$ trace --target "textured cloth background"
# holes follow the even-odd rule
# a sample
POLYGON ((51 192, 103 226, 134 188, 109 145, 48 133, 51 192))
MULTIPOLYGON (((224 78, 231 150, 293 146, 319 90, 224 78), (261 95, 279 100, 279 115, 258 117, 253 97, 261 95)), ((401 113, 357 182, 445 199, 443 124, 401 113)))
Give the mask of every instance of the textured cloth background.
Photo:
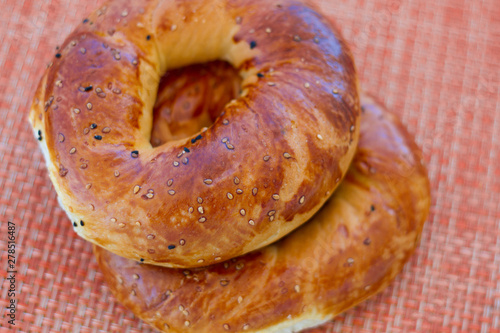
MULTIPOLYGON (((416 254, 391 286, 381 294, 348 311, 314 332, 500 332, 500 17, 500 3, 496 0, 446 0, 440 1, 414 0, 316 0, 322 10, 334 20, 352 46, 363 89, 374 94, 400 115, 423 148, 432 183, 433 207, 416 254)), ((40 152, 27 122, 27 113, 37 83, 47 63, 53 59, 56 47, 84 17, 101 2, 94 0, 0 0, 0 235, 2 288, 0 292, 0 307, 7 306, 7 283, 4 279, 7 263, 7 220, 15 222, 19 231, 17 239, 17 323, 14 329, 8 328, 4 308, 0 316, 0 332, 149 332, 153 331, 114 300, 105 284, 92 254, 90 244, 75 235, 64 213, 59 207, 40 152)))

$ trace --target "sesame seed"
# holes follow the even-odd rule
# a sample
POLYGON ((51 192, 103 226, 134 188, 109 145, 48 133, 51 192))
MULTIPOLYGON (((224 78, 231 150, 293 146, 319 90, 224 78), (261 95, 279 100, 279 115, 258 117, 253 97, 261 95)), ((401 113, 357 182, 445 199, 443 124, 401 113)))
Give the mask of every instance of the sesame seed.
POLYGON ((227 142, 226 147, 230 150, 234 150, 234 146, 232 144, 228 143, 227 142))
POLYGON ((173 194, 174 196, 176 192, 173 190, 169 190, 168 193, 173 196, 173 194))
POLYGON ((237 186, 240 182, 240 181, 238 177, 236 177, 234 178, 234 182, 237 186))
POLYGON ((201 214, 205 213, 204 212, 204 210, 202 206, 198 207, 198 212, 201 214))
POLYGON ((274 215, 272 216, 270 216, 269 219, 270 222, 274 221, 275 217, 274 215))
POLYGON ((223 143, 227 143, 229 141, 228 138, 224 137, 226 138, 224 138, 220 141, 223 143))
POLYGON ((86 185, 86 189, 88 190, 93 186, 91 185, 93 184, 89 183, 87 184, 86 185))
POLYGON ((270 157, 271 156, 267 155, 263 157, 263 160, 267 162, 268 160, 269 162, 270 157))
POLYGON ((147 235, 147 239, 150 240, 154 239, 155 237, 156 236, 152 234, 148 234, 150 235, 147 235))
POLYGON ((282 155, 287 159, 291 158, 291 155, 288 153, 286 152, 282 155))
POLYGON ((81 169, 85 169, 89 166, 85 163, 82 163, 80 166, 81 169))
POLYGON ((230 200, 234 199, 233 198, 233 195, 232 194, 228 192, 227 194, 227 198, 230 200))
POLYGON ((272 32, 271 28, 266 28, 265 30, 267 34, 268 32, 268 34, 272 32))
POLYGON ((85 128, 83 132, 84 135, 87 135, 90 131, 90 129, 89 128, 85 128))
POLYGON ((135 187, 134 185, 133 192, 135 194, 136 194, 141 190, 141 186, 137 185, 135 187))
POLYGON ((320 41, 318 37, 314 37, 313 41, 315 42, 313 43, 319 44, 320 41))
POLYGON ((253 226, 254 224, 255 226, 255 224, 254 220, 250 219, 248 222, 249 224, 253 226))
POLYGON ((181 246, 185 245, 186 241, 184 239, 180 239, 179 242, 179 243, 181 246))
POLYGON ((189 207, 188 211, 189 213, 193 213, 194 209, 193 207, 189 207))
POLYGON ((120 60, 121 59, 121 55, 119 53, 115 53, 114 55, 114 59, 116 60, 120 60))
POLYGON ((173 183, 173 179, 169 179, 167 182, 167 186, 170 187, 173 183))
POLYGON ((84 54, 86 53, 86 49, 82 47, 81 49, 80 47, 80 51, 83 55, 84 54))
POLYGON ((299 42, 301 41, 301 37, 297 35, 296 34, 293 38, 294 41, 299 42))
POLYGON ((171 26, 171 31, 176 31, 177 27, 178 26, 174 24, 174 25, 171 26))
POLYGON ((62 80, 57 80, 55 83, 56 86, 60 88, 62 87, 62 80))
POLYGON ((79 114, 81 110, 77 108, 74 108, 73 111, 75 114, 79 114))
POLYGON ((190 160, 186 157, 182 159, 182 163, 185 165, 187 165, 189 161, 190 160))
POLYGON ((354 264, 355 260, 352 258, 348 258, 347 261, 348 265, 351 266, 354 264))
POLYGON ((137 274, 133 274, 133 278, 134 280, 138 280, 139 279, 139 275, 137 274))
POLYGON ((214 260, 216 261, 220 261, 221 259, 221 257, 215 257, 214 260))
POLYGON ((121 89, 117 88, 115 88, 111 91, 115 94, 121 94, 121 89))
POLYGON ((241 263, 236 264, 235 268, 238 270, 240 270, 244 267, 244 263, 243 263, 239 262, 241 263))
POLYGON ((323 138, 321 134, 317 134, 317 137, 319 140, 323 140, 323 138))
POLYGON ((350 128, 350 132, 354 132, 355 128, 355 127, 353 124, 350 128))
POLYGON ((338 90, 337 89, 333 89, 332 93, 333 91, 333 94, 338 94, 338 90))
POLYGON ((187 328, 188 327, 190 326, 190 322, 189 321, 185 321, 184 324, 187 328))
POLYGON ((294 288, 294 289, 297 293, 300 292, 300 286, 299 285, 295 285, 294 288))
POLYGON ((65 138, 63 134, 61 133, 59 133, 58 136, 59 142, 62 142, 60 143, 64 142, 65 138))
POLYGON ((168 249, 170 250, 175 249, 176 246, 174 245, 168 245, 168 249))
POLYGON ((310 85, 307 81, 304 85, 305 88, 309 88, 310 86, 310 85))
POLYGON ((272 210, 268 212, 268 216, 272 216, 275 215, 276 211, 274 210, 272 210))
POLYGON ((97 140, 102 140, 102 136, 100 135, 96 135, 93 137, 97 140))
POLYGON ((137 65, 138 64, 138 60, 136 59, 135 58, 132 62, 133 65, 137 65))
POLYGON ((239 304, 242 303, 243 299, 242 295, 241 297, 240 295, 237 300, 239 304))
POLYGON ((299 200, 299 204, 303 204, 305 200, 305 196, 301 196, 299 200))
POLYGON ((141 222, 140 221, 136 221, 135 223, 137 226, 141 226, 141 222))
POLYGON ((76 152, 76 148, 74 147, 72 148, 71 148, 69 152, 70 154, 74 154, 76 152))
POLYGON ((128 15, 128 11, 127 10, 123 10, 121 14, 122 17, 126 17, 128 15))
POLYGON ((224 125, 228 125, 229 124, 229 120, 225 119, 224 118, 223 123, 224 125))
POLYGON ((243 330, 248 330, 250 326, 248 325, 250 324, 244 324, 243 326, 243 330))
POLYGON ((267 82, 268 86, 274 86, 277 84, 273 82, 268 82, 268 84, 267 82))
POLYGON ((180 164, 176 161, 174 161, 173 164, 174 167, 178 167, 179 165, 180 164))
POLYGON ((223 286, 227 286, 229 284, 229 280, 225 279, 221 279, 220 281, 220 285, 223 286))
POLYGON ((277 201, 278 199, 279 201, 280 196, 278 194, 274 194, 273 193, 272 198, 277 201))
POLYGON ((205 179, 203 182, 208 185, 212 184, 213 183, 212 179, 205 179))
POLYGON ((154 196, 154 194, 152 193, 147 193, 146 196, 148 199, 152 199, 154 196))
POLYGON ((244 191, 238 188, 236 191, 237 194, 242 194, 243 192, 244 191))
POLYGON ((243 209, 241 209, 240 212, 241 215, 244 216, 246 215, 246 211, 243 209))
POLYGON ((120 176, 120 172, 116 170, 115 172, 114 170, 114 175, 115 177, 119 177, 120 176))
POLYGON ((86 106, 88 110, 92 110, 93 106, 90 102, 86 104, 86 106))
POLYGON ((226 323, 224 324, 223 325, 224 329, 226 330, 230 330, 230 325, 226 323))
POLYGON ((201 263, 205 262, 204 261, 204 259, 200 259, 196 262, 201 263))
POLYGON ((257 194, 258 190, 256 187, 252 189, 252 194, 255 196, 257 194))
POLYGON ((199 198, 198 196, 197 201, 199 204, 203 203, 203 200, 200 196, 199 198))
POLYGON ((198 222, 203 223, 206 221, 206 217, 201 217, 198 221, 198 222))
POLYGON ((241 16, 237 16, 235 22, 236 20, 236 24, 241 24, 242 22, 242 17, 241 16))

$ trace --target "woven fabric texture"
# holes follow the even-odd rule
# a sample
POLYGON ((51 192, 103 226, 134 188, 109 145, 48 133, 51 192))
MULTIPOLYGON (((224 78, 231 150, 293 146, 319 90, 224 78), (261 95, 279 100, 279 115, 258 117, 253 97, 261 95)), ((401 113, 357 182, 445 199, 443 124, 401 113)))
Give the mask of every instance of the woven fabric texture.
MULTIPOLYGON (((432 185, 432 208, 419 247, 409 263, 388 289, 311 332, 500 332, 500 8, 498 0, 445 0, 441 1, 363 0, 315 0, 321 10, 335 22, 351 45, 359 71, 362 88, 378 97, 400 116, 423 149, 432 185)), ((104 283, 88 242, 77 237, 64 213, 58 206, 55 192, 49 180, 43 159, 27 121, 28 110, 38 81, 47 64, 55 56, 55 48, 87 14, 102 2, 94 0, 0 0, 0 235, 2 288, 0 292, 0 332, 155 332, 115 301, 104 283), (8 282, 4 278, 7 273, 7 221, 15 222, 17 229, 16 296, 17 302, 16 327, 7 326, 8 282)))

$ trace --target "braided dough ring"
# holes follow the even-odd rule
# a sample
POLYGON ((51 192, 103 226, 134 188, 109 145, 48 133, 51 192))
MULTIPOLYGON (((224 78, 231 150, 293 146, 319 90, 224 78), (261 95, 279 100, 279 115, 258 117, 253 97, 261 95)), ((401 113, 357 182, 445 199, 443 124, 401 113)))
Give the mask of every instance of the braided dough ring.
MULTIPOLYGON (((332 197, 310 221, 279 241, 262 249, 219 264, 193 269, 173 269, 141 264, 120 257, 98 247, 93 248, 106 281, 115 297, 138 316, 161 331, 176 332, 224 332, 228 331, 275 332, 293 332, 320 324, 385 288, 401 269, 416 247, 430 204, 430 190, 426 171, 421 162, 421 152, 397 118, 367 97, 363 101, 363 113, 358 151, 346 177, 332 197)), ((175 96, 181 100, 184 93, 175 96)), ((191 89, 187 83, 185 92, 191 89)))
POLYGON ((299 2, 258 0, 129 1, 115 0, 94 12, 71 34, 57 51, 56 58, 41 80, 30 113, 30 120, 45 156, 48 170, 60 201, 80 236, 119 255, 152 264, 173 267, 191 267, 214 263, 238 256, 273 242, 305 222, 324 204, 343 177, 354 154, 359 132, 359 102, 354 63, 345 43, 324 18, 299 2), (242 80, 242 94, 226 106, 206 131, 153 148, 150 143, 152 112, 159 80, 166 70, 217 59, 225 60, 236 68, 242 80))

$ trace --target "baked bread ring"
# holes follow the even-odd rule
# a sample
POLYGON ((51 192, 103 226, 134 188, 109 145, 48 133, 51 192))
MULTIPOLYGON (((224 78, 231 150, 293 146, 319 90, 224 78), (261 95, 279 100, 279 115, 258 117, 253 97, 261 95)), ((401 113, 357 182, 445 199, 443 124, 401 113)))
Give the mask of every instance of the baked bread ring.
POLYGON ((49 174, 60 201, 80 236, 121 256, 151 264, 173 267, 190 267, 211 264, 238 256, 271 243, 305 222, 324 204, 343 177, 354 154, 359 132, 359 98, 353 58, 343 40, 324 18, 301 3, 291 0, 249 0, 135 1, 115 0, 102 7, 85 19, 57 50, 54 60, 39 84, 29 117, 44 154, 49 174), (241 95, 223 108, 207 130, 154 148, 150 143, 152 112, 159 80, 166 70, 217 59, 229 62, 243 79, 241 95))
POLYGON ((328 202, 310 221, 279 241, 264 248, 225 262, 202 268, 188 269, 174 269, 142 264, 120 257, 98 247, 93 248, 105 279, 115 297, 138 316, 161 331, 176 332, 293 332, 320 324, 385 288, 401 269, 416 247, 429 210, 430 192, 427 173, 421 162, 421 152, 411 137, 395 116, 383 110, 381 106, 369 99, 364 100, 358 151, 344 180, 328 202))

